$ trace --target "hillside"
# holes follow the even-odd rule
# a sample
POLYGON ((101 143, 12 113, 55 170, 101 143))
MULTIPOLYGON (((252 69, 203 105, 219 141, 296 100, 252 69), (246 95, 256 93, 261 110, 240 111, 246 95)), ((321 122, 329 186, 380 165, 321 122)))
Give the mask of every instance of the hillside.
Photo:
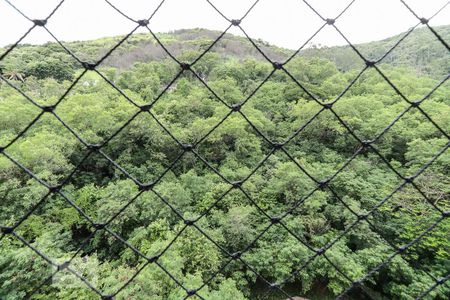
MULTIPOLYGON (((389 55, 384 58, 383 62, 390 65, 402 67, 411 67, 417 70, 422 74, 432 75, 434 77, 441 77, 447 75, 450 70, 450 54, 442 44, 437 39, 428 28, 420 28, 415 30, 400 43, 389 55)), ((308 57, 322 57, 334 61, 340 69, 346 71, 362 65, 360 59, 354 51, 348 46, 343 46, 339 47, 326 47, 318 49, 306 49, 301 54, 308 57)), ((405 33, 402 33, 395 36, 379 41, 356 45, 362 54, 371 59, 377 59, 386 53, 405 33)), ((450 42, 450 25, 435 27, 435 29, 445 41, 450 42)))
MULTIPOLYGON (((382 62, 395 66, 413 68, 420 74, 430 75, 439 79, 450 71, 450 55, 444 47, 427 28, 418 28, 411 34, 389 55, 382 62)), ((50 61, 53 66, 61 62, 71 67, 77 68, 80 66, 74 62, 60 46, 55 43, 48 43, 44 45, 21 45, 9 54, 0 64, 4 72, 18 72, 25 75, 36 73, 35 61, 50 61)), ((154 60, 160 60, 169 57, 150 34, 134 34, 122 45, 104 62, 104 66, 116 67, 122 69, 127 69, 137 62, 146 62, 154 60)), ((178 57, 191 57, 192 53, 206 49, 221 32, 204 29, 185 29, 167 33, 161 33, 158 37, 172 54, 178 57)), ((362 61, 349 46, 337 46, 335 47, 307 48, 300 52, 299 56, 324 58, 334 62, 341 72, 363 67, 362 61)), ((261 60, 265 59, 246 38, 227 34, 211 49, 211 53, 216 53, 223 58, 235 58, 240 59, 251 57, 261 60)), ((65 46, 83 60, 94 60, 100 58, 123 37, 117 36, 88 41, 66 42, 65 46)), ((375 59, 381 56, 404 35, 400 34, 383 40, 357 45, 358 49, 368 58, 375 59)), ((255 41, 272 60, 281 61, 289 56, 294 50, 277 47, 261 40, 255 41)), ((450 40, 450 25, 435 27, 445 40, 450 40)))

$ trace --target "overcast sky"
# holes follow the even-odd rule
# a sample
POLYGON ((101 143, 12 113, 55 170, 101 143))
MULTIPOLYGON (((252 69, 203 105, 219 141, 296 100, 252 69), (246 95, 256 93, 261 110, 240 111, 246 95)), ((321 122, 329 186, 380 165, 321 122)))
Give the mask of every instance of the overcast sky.
MULTIPOLYGON (((301 45, 321 26, 322 22, 301 0, 261 0, 241 24, 251 37, 260 38, 276 45, 294 49, 301 45)), ((49 21, 47 27, 58 38, 65 41, 84 40, 129 33, 136 25, 118 13, 103 0, 66 0, 49 21)), ((419 22, 399 0, 358 0, 339 18, 336 24, 352 43, 359 43, 382 39, 405 31, 419 22)), ((203 28, 224 30, 229 23, 221 16, 204 0, 166 0, 152 19, 149 26, 156 32, 164 32, 184 28, 203 28)), ((8 5, 4 0, 0 0, 0 47, 15 42, 32 24, 8 5)), ((161 0, 109 0, 133 19, 148 18, 161 0)), ((31 19, 44 19, 60 0, 9 0, 31 19)), ((240 18, 255 0, 209 0, 230 19, 240 18)), ((309 0, 308 2, 324 17, 334 18, 351 0, 309 0)), ((449 0, 405 0, 419 16, 430 17, 449 0)), ((342 45, 346 42, 330 27, 326 27, 312 42, 316 44, 329 45, 342 45)), ((42 43, 53 39, 41 28, 36 28, 23 42, 28 43, 42 43)), ((431 21, 432 26, 450 24, 450 4, 431 21)), ((233 27, 230 33, 242 34, 238 29, 233 27)))

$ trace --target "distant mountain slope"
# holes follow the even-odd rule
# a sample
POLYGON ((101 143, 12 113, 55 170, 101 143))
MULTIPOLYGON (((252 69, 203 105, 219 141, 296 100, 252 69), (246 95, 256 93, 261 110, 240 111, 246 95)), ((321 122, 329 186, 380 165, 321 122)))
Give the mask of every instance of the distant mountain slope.
MULTIPOLYGON (((152 60, 160 60, 168 57, 165 51, 150 34, 136 34, 129 39, 125 44, 117 49, 107 60, 107 64, 116 67, 128 67, 136 61, 141 62, 152 60)), ((173 32, 158 34, 158 38, 175 57, 180 57, 184 52, 195 51, 205 51, 222 32, 205 29, 181 29, 173 32)), ((232 57, 241 59, 248 57, 253 57, 257 59, 265 59, 258 51, 246 38, 230 34, 226 34, 211 48, 210 52, 217 53, 224 57, 230 58, 232 57)), ((287 58, 292 51, 290 50, 275 46, 261 40, 255 41, 258 45, 271 59, 280 60, 287 58)), ((120 37, 96 40, 91 42, 97 43, 102 40, 105 43, 103 47, 95 47, 101 52, 93 55, 98 56, 104 53, 118 41, 120 37)), ((83 49, 90 48, 91 41, 87 41, 83 47, 78 41, 70 44, 78 55, 84 56, 85 52, 83 49)))
MULTIPOLYGON (((422 74, 426 74, 436 77, 442 77, 450 72, 450 54, 447 50, 427 28, 418 28, 408 35, 382 62, 394 66, 414 68, 422 74)), ((205 49, 221 33, 204 29, 187 29, 161 35, 162 39, 172 54, 177 56, 187 49, 196 50, 205 49)), ((129 41, 134 47, 120 49, 110 58, 109 63, 118 67, 125 67, 136 61, 144 61, 166 57, 162 48, 151 38, 147 35, 143 35, 129 41)), ((363 65, 362 61, 354 51, 348 46, 334 46, 336 47, 308 48, 298 54, 307 57, 319 57, 328 59, 336 63, 339 69, 346 71, 355 68, 359 68, 363 65)), ((264 59, 251 43, 245 38, 229 34, 226 34, 211 50, 224 56, 231 56, 242 58, 249 56, 264 59)), ((371 59, 377 59, 386 53, 405 33, 403 33, 383 40, 356 45, 363 55, 371 59)), ((260 40, 255 41, 271 59, 280 61, 288 57, 294 51, 272 45, 260 40)), ((450 25, 437 27, 436 30, 445 40, 450 42, 450 25)))
MULTIPOLYGON (((434 77, 441 77, 450 73, 450 53, 428 28, 423 27, 415 30, 402 41, 389 55, 384 58, 382 62, 395 66, 408 67, 414 68, 423 74, 431 75, 434 77)), ((362 64, 361 60, 355 52, 348 46, 340 46, 336 47, 312 48, 302 51, 301 55, 309 57, 322 57, 334 61, 341 70, 348 70, 357 67, 362 64)), ((391 47, 405 35, 404 33, 379 41, 361 44, 356 45, 357 49, 366 57, 370 59, 377 59, 384 55, 391 47)), ((450 25, 436 27, 435 29, 446 42, 450 44, 450 25)))
MULTIPOLYGON (((420 74, 426 74, 440 78, 450 72, 450 55, 446 49, 427 28, 418 28, 405 38, 394 51, 382 61, 386 64, 417 69, 420 74)), ((136 62, 144 62, 152 60, 159 60, 169 57, 150 34, 134 34, 126 42, 114 51, 112 55, 105 60, 104 65, 121 68, 128 68, 136 62)), ((172 54, 177 57, 193 51, 200 51, 205 49, 219 36, 221 32, 204 29, 184 29, 168 33, 162 33, 157 36, 172 54)), ((27 68, 27 64, 50 57, 60 60, 69 59, 71 65, 76 66, 60 46, 55 43, 48 43, 44 45, 22 45, 13 51, 0 63, 0 67, 5 71, 20 72, 27 68)), ((306 48, 298 54, 305 57, 319 57, 328 59, 336 63, 337 67, 344 71, 364 66, 362 61, 349 46, 334 46, 336 47, 306 48)), ((226 58, 238 58, 253 57, 257 59, 264 59, 254 46, 244 37, 227 34, 210 50, 226 58)), ((97 59, 101 57, 123 37, 117 36, 87 41, 68 42, 64 44, 79 57, 84 60, 97 59)), ((380 57, 390 49, 405 33, 382 40, 355 45, 366 57, 373 59, 380 57)), ((267 56, 274 60, 281 61, 289 56, 294 50, 277 47, 261 40, 255 40, 267 56)), ((436 27, 436 31, 446 40, 450 42, 450 25, 436 27)))

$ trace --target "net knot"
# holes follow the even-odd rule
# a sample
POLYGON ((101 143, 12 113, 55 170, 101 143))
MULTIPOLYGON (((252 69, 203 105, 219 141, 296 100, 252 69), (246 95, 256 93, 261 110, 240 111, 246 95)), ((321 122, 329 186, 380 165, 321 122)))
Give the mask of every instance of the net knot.
POLYGON ((65 261, 65 262, 57 266, 59 267, 57 267, 58 271, 60 271, 66 269, 69 265, 69 261, 65 261))
POLYGON ((235 26, 239 26, 240 23, 241 25, 241 20, 237 19, 233 19, 235 20, 231 20, 231 25, 235 26))
POLYGON ((192 151, 194 148, 195 147, 191 144, 182 144, 182 146, 183 150, 188 151, 192 151))
POLYGON ((407 248, 408 247, 404 245, 399 247, 398 248, 397 250, 399 253, 403 253, 407 248))
POLYGON ((186 291, 188 296, 192 296, 196 294, 197 292, 198 291, 194 289, 190 289, 186 291))
POLYGON ((153 182, 149 182, 151 183, 140 184, 138 187, 140 191, 146 191, 150 190, 154 187, 154 183, 153 182))
POLYGON ((284 143, 275 142, 273 143, 272 144, 273 149, 277 150, 281 149, 284 145, 284 143))
POLYGON ((241 107, 241 104, 235 104, 231 105, 231 108, 233 112, 237 112, 240 111, 241 107))
POLYGON ((362 214, 364 215, 358 215, 358 220, 366 220, 368 216, 367 214, 362 214))
POLYGON ((274 69, 278 70, 282 68, 283 66, 283 64, 279 62, 273 62, 272 64, 274 69))
POLYGON ((323 189, 327 188, 328 184, 329 184, 329 180, 323 180, 319 182, 319 188, 323 190, 323 189))
POLYGON ((55 105, 50 105, 46 106, 43 106, 41 107, 44 112, 50 113, 54 111, 55 107, 55 105))
POLYGON ((195 220, 187 219, 184 220, 185 225, 190 226, 194 224, 195 220))
POLYGON ((239 26, 241 22, 241 20, 237 19, 233 19, 232 21, 231 19, 231 24, 234 26, 239 26))
POLYGON ((428 24, 429 20, 425 18, 420 18, 420 22, 425 25, 426 24, 428 24))
POLYGON ((181 66, 182 70, 190 70, 191 66, 189 63, 180 63, 180 68, 181 66))
POLYGON ((362 142, 362 146, 366 148, 370 146, 373 142, 372 140, 363 140, 362 142))
POLYGON ((152 104, 148 104, 144 105, 141 105, 140 108, 141 111, 146 112, 150 110, 152 106, 152 104))
POLYGON ((47 20, 43 19, 37 19, 33 20, 33 23, 37 26, 45 26, 47 22, 47 20))
POLYGON ((359 286, 363 283, 359 280, 355 280, 357 281, 352 282, 352 286, 357 287, 355 286, 359 286))
POLYGON ((57 185, 53 186, 49 186, 48 188, 51 193, 55 193, 59 192, 62 187, 61 185, 57 185))
POLYGON ((408 183, 412 183, 414 179, 414 177, 410 176, 406 177, 404 177, 405 182, 408 183))
POLYGON ((95 229, 100 230, 104 229, 106 225, 107 224, 101 223, 94 223, 93 225, 95 229))
POLYGON ((335 23, 335 19, 327 18, 326 21, 327 25, 333 25, 335 23))
POLYGON ((112 300, 115 298, 111 295, 104 295, 100 298, 103 300, 112 300))
POLYGON ((159 256, 157 255, 155 256, 154 256, 148 259, 149 262, 152 263, 156 262, 159 258, 159 256))
POLYGON ((140 26, 144 27, 148 25, 149 24, 149 20, 145 19, 141 20, 138 20, 137 22, 139 25, 140 26))
POLYGON ((101 147, 101 145, 99 144, 90 144, 86 147, 89 147, 87 148, 93 151, 99 150, 101 147))
POLYGON ((274 217, 270 217, 271 222, 272 224, 276 224, 280 222, 281 220, 281 218, 277 216, 272 216, 274 217))
POLYGON ((242 253, 240 252, 234 252, 236 253, 231 254, 231 258, 235 260, 240 258, 242 253))
POLYGON ((323 108, 327 109, 331 109, 333 105, 333 103, 324 103, 323 106, 323 108))
POLYGON ((417 107, 422 103, 419 101, 412 101, 411 104, 412 107, 417 107))
POLYGON ((82 62, 82 66, 87 70, 93 71, 94 69, 95 71, 96 64, 87 62, 82 62))
POLYGON ((238 188, 242 185, 242 181, 235 181, 231 183, 233 187, 234 188, 238 188))
POLYGON ((375 61, 370 60, 366 60, 365 63, 367 67, 374 67, 375 65, 375 61))

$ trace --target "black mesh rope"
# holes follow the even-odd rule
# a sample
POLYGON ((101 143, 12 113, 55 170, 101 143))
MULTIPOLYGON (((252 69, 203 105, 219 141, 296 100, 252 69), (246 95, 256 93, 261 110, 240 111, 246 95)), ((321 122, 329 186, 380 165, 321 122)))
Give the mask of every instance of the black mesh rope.
MULTIPOLYGON (((180 61, 174 56, 151 29, 152 18, 164 4, 164 0, 160 3, 147 19, 136 20, 107 0, 103 0, 123 17, 135 23, 134 29, 122 38, 97 61, 93 62, 83 61, 62 43, 46 26, 60 6, 64 4, 65 0, 60 1, 45 19, 34 19, 28 16, 8 0, 3 0, 31 23, 30 28, 13 44, 0 54, 0 62, 14 49, 37 27, 42 27, 83 69, 55 104, 48 106, 41 105, 0 73, 0 79, 19 93, 41 111, 23 130, 6 145, 0 145, 0 153, 49 191, 11 227, 1 226, 0 242, 7 236, 13 237, 22 243, 55 268, 54 272, 27 295, 27 299, 37 292, 59 272, 65 270, 77 277, 90 289, 103 299, 113 299, 137 277, 142 270, 151 264, 156 265, 186 292, 185 299, 194 296, 204 299, 198 292, 206 286, 233 261, 238 261, 257 276, 266 286, 265 298, 269 297, 273 291, 277 291, 292 299, 284 286, 318 257, 323 257, 348 283, 348 287, 336 298, 345 298, 353 289, 358 288, 365 293, 365 298, 374 298, 366 289, 364 283, 375 273, 389 264, 395 257, 399 257, 409 265, 410 259, 406 254, 407 250, 419 242, 450 215, 450 211, 444 211, 433 203, 414 181, 421 174, 450 147, 450 136, 419 106, 425 101, 443 84, 448 80, 449 76, 445 77, 438 85, 419 101, 413 101, 405 96, 377 65, 381 61, 421 24, 425 25, 447 50, 450 51, 448 44, 428 22, 444 7, 428 18, 420 17, 403 0, 399 1, 418 19, 418 23, 408 31, 385 53, 376 60, 368 60, 337 26, 337 21, 357 0, 349 1, 348 5, 334 17, 325 17, 307 1, 302 1, 322 21, 321 25, 308 40, 287 59, 281 62, 271 60, 262 49, 244 30, 245 18, 258 4, 260 0, 255 1, 238 20, 230 18, 223 13, 210 0, 205 0, 228 24, 221 34, 196 58, 190 62, 180 61), (145 28, 173 61, 179 65, 179 70, 166 87, 153 100, 141 106, 96 68, 141 27, 145 28), (192 67, 217 44, 232 26, 238 28, 259 53, 272 65, 273 69, 261 83, 244 99, 238 104, 231 105, 224 101, 192 67), (100 144, 89 144, 55 112, 56 107, 61 103, 88 70, 96 73, 138 110, 110 136, 100 144), (285 67, 313 38, 327 26, 331 27, 347 42, 349 46, 365 64, 363 68, 337 98, 330 102, 325 102, 309 90, 292 75, 285 67), (8 153, 8 148, 20 138, 45 114, 51 115, 79 141, 84 145, 86 152, 78 164, 60 184, 52 185, 39 178, 31 171, 8 153), (284 141, 273 141, 256 126, 252 122, 241 109, 273 75, 276 71, 285 73, 310 99, 320 105, 321 109, 309 120, 284 141), (156 102, 164 95, 183 73, 190 73, 215 97, 219 104, 228 108, 228 113, 203 136, 191 145, 176 137, 156 116, 152 110, 156 102), (148 115, 178 146, 182 151, 156 179, 151 182, 142 182, 133 176, 123 168, 102 149, 140 115, 148 115), (60 195, 93 228, 93 232, 82 243, 69 260, 61 264, 57 263, 16 232, 17 228, 53 195, 60 195), (94 154, 98 154, 105 158, 113 167, 135 183, 139 190, 113 215, 106 222, 99 224, 90 217, 63 191, 63 187, 72 179, 80 168, 94 154), (401 99, 407 103, 407 107, 387 126, 370 140, 363 140, 352 130, 333 108, 334 104, 339 101, 364 73, 371 68, 376 71, 401 99), (329 111, 334 117, 359 144, 358 149, 338 169, 334 174, 324 179, 315 178, 300 165, 286 149, 286 145, 302 132, 324 111, 329 111), (271 151, 256 165, 247 176, 239 181, 231 182, 200 154, 196 148, 204 141, 233 114, 239 114, 257 134, 271 147, 271 151), (374 144, 408 112, 414 109, 418 111, 448 140, 445 146, 438 152, 412 176, 404 177, 380 152, 374 144), (136 200, 144 193, 152 193, 185 223, 184 225, 163 250, 150 258, 128 242, 118 233, 111 229, 110 224, 136 200), (186 153, 191 153, 208 168, 228 184, 229 188, 198 216, 192 219, 183 217, 183 213, 173 206, 170 200, 160 194, 155 187, 186 153), (72 262, 86 244, 101 230, 122 243, 145 262, 122 286, 117 286, 114 293, 106 294, 71 267, 72 262), (309 177, 315 184, 315 188, 294 203, 290 209, 279 215, 270 215, 253 199, 243 186, 268 160, 276 152, 282 152, 298 167, 299 171, 309 177), (359 214, 353 209, 338 195, 333 186, 333 180, 359 155, 368 151, 374 153, 401 179, 401 183, 386 197, 381 199, 371 210, 364 214, 359 214), (244 248, 232 254, 217 242, 201 228, 198 221, 204 217, 226 197, 232 190, 239 190, 245 197, 270 223, 244 248), (418 192, 440 216, 437 220, 407 244, 399 247, 390 242, 372 222, 369 217, 407 184, 418 192), (285 218, 290 215, 318 190, 326 190, 356 217, 356 221, 348 226, 341 234, 319 249, 312 246, 300 237, 285 224, 285 218), (185 231, 190 226, 219 248, 228 258, 219 270, 195 289, 187 288, 158 261, 185 231), (270 282, 242 257, 274 226, 283 229, 309 250, 311 254, 302 265, 298 265, 288 277, 279 282, 270 282), (328 257, 327 251, 350 231, 363 221, 393 250, 384 261, 357 280, 353 280, 328 257)), ((423 299, 434 289, 441 285, 449 285, 450 273, 439 279, 429 271, 423 270, 435 283, 420 294, 416 299, 423 299)))

